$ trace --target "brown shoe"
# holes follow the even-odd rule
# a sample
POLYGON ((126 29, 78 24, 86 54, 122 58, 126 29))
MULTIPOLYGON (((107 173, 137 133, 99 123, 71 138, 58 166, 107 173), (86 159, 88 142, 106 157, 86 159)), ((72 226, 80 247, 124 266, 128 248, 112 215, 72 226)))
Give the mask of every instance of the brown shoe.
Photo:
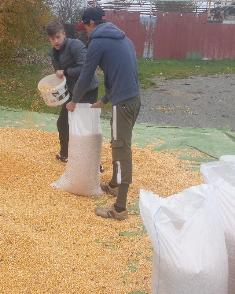
POLYGON ((59 154, 57 154, 56 157, 56 159, 64 163, 67 163, 68 162, 68 158, 59 154))
POLYGON ((128 218, 128 213, 126 209, 125 211, 118 213, 115 209, 113 204, 111 207, 103 207, 105 208, 97 207, 95 210, 95 214, 98 216, 105 218, 109 218, 117 220, 124 220, 128 218))
POLYGON ((105 184, 101 184, 101 190, 107 194, 109 194, 116 197, 118 196, 118 187, 116 187, 112 188, 109 183, 103 183, 105 184))

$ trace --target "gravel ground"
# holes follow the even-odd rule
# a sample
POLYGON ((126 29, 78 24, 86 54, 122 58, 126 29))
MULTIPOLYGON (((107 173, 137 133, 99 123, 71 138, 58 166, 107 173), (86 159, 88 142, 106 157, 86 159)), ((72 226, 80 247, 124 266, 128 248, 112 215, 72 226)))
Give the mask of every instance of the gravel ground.
POLYGON ((200 76, 174 80, 167 80, 159 78, 154 80, 156 84, 156 88, 142 91, 142 106, 138 120, 138 122, 151 123, 162 125, 166 125, 186 127, 219 128, 229 128, 235 131, 235 74, 231 75, 217 75, 205 77, 200 76))

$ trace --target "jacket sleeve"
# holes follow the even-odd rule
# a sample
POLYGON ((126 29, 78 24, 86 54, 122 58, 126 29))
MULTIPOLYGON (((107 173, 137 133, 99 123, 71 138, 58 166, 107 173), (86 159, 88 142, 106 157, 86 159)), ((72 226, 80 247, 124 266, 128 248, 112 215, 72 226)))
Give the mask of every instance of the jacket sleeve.
POLYGON ((81 72, 86 56, 87 50, 85 46, 81 41, 77 40, 76 41, 74 40, 70 46, 70 51, 74 61, 74 66, 72 67, 67 68, 65 71, 65 75, 69 77, 76 78, 78 78, 81 72))
POLYGON ((96 69, 100 62, 103 53, 102 46, 99 45, 99 41, 97 40, 92 40, 90 44, 89 45, 84 65, 83 66, 80 76, 75 85, 73 90, 72 101, 76 103, 77 103, 81 100, 84 95, 88 90, 96 70, 96 69))
POLYGON ((59 70, 60 68, 60 66, 58 62, 55 58, 53 51, 51 50, 48 55, 49 55, 49 56, 51 59, 52 65, 55 71, 59 70))

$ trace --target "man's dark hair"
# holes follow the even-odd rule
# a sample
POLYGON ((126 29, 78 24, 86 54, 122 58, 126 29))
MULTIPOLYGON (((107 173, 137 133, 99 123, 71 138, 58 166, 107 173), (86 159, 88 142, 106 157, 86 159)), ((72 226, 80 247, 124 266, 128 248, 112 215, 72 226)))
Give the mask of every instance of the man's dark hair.
POLYGON ((90 7, 85 10, 82 16, 82 22, 85 24, 90 24, 91 19, 97 25, 98 25, 105 22, 104 16, 105 18, 105 14, 104 10, 99 7, 90 7))
POLYGON ((63 24, 57 20, 54 20, 49 23, 48 24, 46 28, 47 35, 49 36, 53 36, 58 33, 58 32, 63 31, 65 30, 63 24))

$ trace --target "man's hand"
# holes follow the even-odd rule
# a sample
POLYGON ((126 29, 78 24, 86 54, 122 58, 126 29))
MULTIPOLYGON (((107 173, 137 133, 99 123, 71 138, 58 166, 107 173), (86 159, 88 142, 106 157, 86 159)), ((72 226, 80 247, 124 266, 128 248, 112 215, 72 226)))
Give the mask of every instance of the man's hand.
POLYGON ((96 103, 92 104, 91 108, 101 108, 105 105, 104 104, 101 100, 97 101, 96 103))
POLYGON ((73 112, 76 106, 76 103, 75 103, 71 101, 72 102, 67 103, 66 106, 67 110, 71 112, 73 112))
POLYGON ((65 78, 64 77, 64 70, 57 70, 56 72, 56 76, 61 79, 65 78))

